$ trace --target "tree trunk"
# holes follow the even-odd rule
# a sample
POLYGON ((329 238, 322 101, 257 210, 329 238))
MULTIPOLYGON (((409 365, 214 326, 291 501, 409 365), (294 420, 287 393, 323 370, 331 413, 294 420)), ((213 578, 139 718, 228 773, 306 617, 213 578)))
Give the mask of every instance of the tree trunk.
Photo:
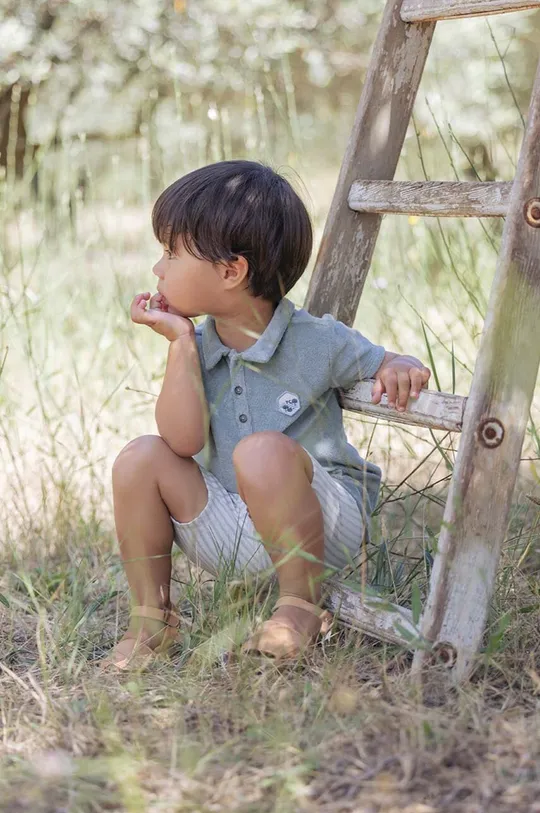
POLYGON ((0 91, 0 168, 4 169, 8 176, 22 177, 27 143, 27 135, 25 122, 30 93, 30 88, 24 88, 17 84, 15 84, 0 91))

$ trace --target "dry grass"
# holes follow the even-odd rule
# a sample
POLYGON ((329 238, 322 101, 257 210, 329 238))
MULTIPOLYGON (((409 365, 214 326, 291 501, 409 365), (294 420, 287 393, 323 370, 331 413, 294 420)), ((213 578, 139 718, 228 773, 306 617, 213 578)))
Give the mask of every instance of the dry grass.
MULTIPOLYGON (((336 627, 308 664, 285 672, 247 659, 206 657, 204 645, 224 628, 245 618, 245 606, 252 607, 249 590, 192 579, 188 599, 180 603, 186 619, 186 640, 170 661, 141 674, 99 676, 92 661, 114 638, 117 621, 123 626, 127 601, 121 599, 119 620, 113 599, 74 625, 74 579, 55 589, 30 573, 24 588, 12 574, 11 610, 2 609, 0 647, 4 654, 0 669, 2 728, 0 809, 8 811, 261 811, 449 811, 539 811, 540 782, 540 677, 535 669, 540 657, 538 593, 523 575, 516 580, 513 599, 505 605, 511 617, 504 638, 489 657, 484 657, 471 684, 460 691, 442 693, 436 672, 422 695, 410 679, 409 656, 336 627)), ((85 587, 87 612, 93 598, 107 594, 106 579, 97 568, 85 587)))
MULTIPOLYGON (((409 655, 336 626, 309 663, 289 671, 223 654, 261 610, 253 586, 209 581, 177 558, 175 589, 187 634, 170 661, 139 675, 101 675, 94 664, 125 626, 128 602, 114 537, 109 486, 110 465, 118 451, 131 437, 153 430, 153 406, 165 360, 163 341, 129 324, 126 307, 134 291, 147 289, 154 256, 147 210, 106 201, 87 204, 77 224, 76 239, 51 240, 28 210, 3 222, 0 413, 2 572, 0 587, 0 809, 14 813, 113 811, 283 813, 299 811, 377 813, 540 811, 540 591, 535 575, 538 564, 538 458, 537 407, 532 413, 486 641, 473 682, 459 691, 445 692, 436 671, 422 693, 410 678, 409 655)), ((430 347, 442 388, 467 392, 501 225, 492 224, 484 241, 476 223, 443 227, 404 219, 386 223, 356 324, 372 339, 425 358, 430 347)), ((386 476, 381 509, 375 518, 370 581, 381 592, 409 604, 414 590, 423 597, 458 440, 441 433, 395 428, 351 418, 349 429, 360 449, 383 467, 386 476)), ((319 236, 336 170, 322 168, 307 179, 319 236)), ((305 279, 293 294, 299 304, 305 292, 305 279)))

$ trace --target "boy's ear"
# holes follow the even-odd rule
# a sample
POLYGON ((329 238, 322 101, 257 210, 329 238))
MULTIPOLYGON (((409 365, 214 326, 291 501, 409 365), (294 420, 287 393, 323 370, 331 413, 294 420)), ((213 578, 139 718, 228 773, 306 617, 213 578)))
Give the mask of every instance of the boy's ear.
POLYGON ((244 257, 239 255, 235 260, 228 263, 223 263, 218 266, 218 271, 226 288, 233 289, 243 285, 247 278, 249 267, 248 260, 244 257))

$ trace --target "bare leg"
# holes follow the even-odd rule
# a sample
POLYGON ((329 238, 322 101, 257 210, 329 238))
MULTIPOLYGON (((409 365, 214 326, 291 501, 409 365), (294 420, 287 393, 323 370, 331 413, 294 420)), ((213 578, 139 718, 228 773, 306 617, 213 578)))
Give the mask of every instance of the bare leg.
MULTIPOLYGON (((281 433, 268 431, 248 436, 237 445, 233 457, 239 492, 247 506, 254 525, 260 535, 276 569, 281 595, 293 595, 316 604, 321 598, 321 580, 324 568, 324 528, 320 503, 311 485, 313 470, 311 459, 299 444, 281 433), (302 551, 291 555, 290 551, 299 545, 302 551), (309 554, 309 559, 302 556, 301 552, 309 554)), ((302 609, 289 607, 279 607, 274 617, 285 616, 302 632, 316 627, 319 623, 314 616, 302 609)))
MULTIPOLYGON (((170 515, 181 522, 191 521, 202 511, 207 501, 207 489, 198 466, 194 460, 179 458, 159 436, 147 435, 133 440, 121 451, 114 464, 112 474, 115 521, 120 550, 131 592, 133 604, 162 608, 170 606, 171 553, 173 541, 173 530, 170 515)), ((128 634, 143 631, 153 636, 150 645, 158 645, 161 636, 155 634, 164 626, 160 623, 132 618, 128 634)))

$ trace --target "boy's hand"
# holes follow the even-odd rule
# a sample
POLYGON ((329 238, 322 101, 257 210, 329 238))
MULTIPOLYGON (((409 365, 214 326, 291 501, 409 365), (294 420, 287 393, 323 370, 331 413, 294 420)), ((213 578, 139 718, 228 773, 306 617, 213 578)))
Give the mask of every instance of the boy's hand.
POLYGON ((405 411, 409 397, 418 397, 421 388, 426 385, 432 372, 414 357, 398 355, 381 366, 375 375, 376 380, 372 392, 372 403, 379 403, 383 393, 387 393, 389 407, 395 408, 399 411, 405 411))
POLYGON ((174 341, 180 337, 194 335, 194 325, 188 318, 182 316, 170 305, 162 294, 157 294, 152 297, 149 291, 141 294, 136 295, 131 304, 130 312, 132 321, 139 324, 145 324, 159 334, 164 336, 170 341, 174 341), (149 308, 146 307, 149 300, 149 308))
POLYGON ((176 315, 181 316, 181 313, 171 305, 163 294, 158 293, 153 295, 150 299, 149 306, 150 309, 156 309, 160 310, 176 315))

